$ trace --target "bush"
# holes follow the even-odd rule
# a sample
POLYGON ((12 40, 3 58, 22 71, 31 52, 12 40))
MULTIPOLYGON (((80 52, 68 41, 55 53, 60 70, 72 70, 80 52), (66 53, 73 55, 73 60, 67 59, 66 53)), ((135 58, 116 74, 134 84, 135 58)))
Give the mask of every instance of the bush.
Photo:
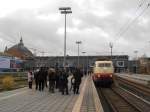
POLYGON ((2 80, 2 88, 6 90, 9 90, 13 88, 14 84, 15 84, 14 79, 12 76, 5 76, 2 80))

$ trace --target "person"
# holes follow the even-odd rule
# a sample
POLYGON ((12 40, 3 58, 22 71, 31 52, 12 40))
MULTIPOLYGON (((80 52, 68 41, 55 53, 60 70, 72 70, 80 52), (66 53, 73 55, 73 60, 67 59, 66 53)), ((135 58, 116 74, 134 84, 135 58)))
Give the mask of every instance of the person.
POLYGON ((39 85, 39 91, 43 91, 44 89, 44 74, 43 76, 44 72, 44 68, 42 66, 41 68, 38 75, 39 85))
POLYGON ((74 86, 75 82, 75 80, 74 75, 72 75, 71 79, 71 83, 70 92, 74 86))
POLYGON ((60 72, 57 68, 56 70, 56 89, 59 89, 59 84, 60 86, 59 82, 60 72))
POLYGON ((77 68, 76 69, 74 73, 74 75, 75 81, 73 90, 74 92, 74 94, 79 94, 79 88, 81 83, 81 79, 83 75, 80 70, 81 69, 77 68))
POLYGON ((48 70, 45 66, 44 71, 44 75, 43 73, 44 77, 44 82, 46 89, 48 87, 47 82, 48 70))
POLYGON ((61 73, 60 77, 61 91, 63 96, 65 91, 67 96, 69 94, 68 89, 68 75, 65 70, 62 70, 61 73))
POLYGON ((55 74, 55 70, 51 68, 48 70, 48 74, 49 84, 49 91, 53 93, 54 93, 55 83, 56 78, 55 74))
POLYGON ((33 74, 31 70, 29 70, 28 75, 28 79, 29 89, 32 89, 33 75, 33 74))
POLYGON ((34 73, 35 86, 35 89, 38 90, 39 78, 38 79, 39 73, 39 69, 37 69, 34 73))

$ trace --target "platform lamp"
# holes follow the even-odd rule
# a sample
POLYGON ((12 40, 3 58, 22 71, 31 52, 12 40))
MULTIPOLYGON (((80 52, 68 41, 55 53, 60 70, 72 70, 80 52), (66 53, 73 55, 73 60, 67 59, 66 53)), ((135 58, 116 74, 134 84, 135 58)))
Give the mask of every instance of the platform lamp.
POLYGON ((83 56, 83 75, 85 72, 85 60, 84 59, 85 55, 83 55, 87 52, 82 52, 83 56))
POLYGON ((60 7, 59 9, 62 15, 63 13, 65 16, 65 22, 64 35, 64 58, 63 65, 65 69, 66 66, 66 16, 67 14, 71 14, 72 13, 71 8, 72 7, 60 7))
POLYGON ((79 45, 83 42, 80 41, 76 41, 77 46, 78 44, 78 68, 79 66, 79 55, 80 51, 79 50, 80 50, 79 47, 79 45))
POLYGON ((110 53, 111 51, 111 61, 112 59, 112 55, 113 43, 111 42, 110 41, 109 46, 111 50, 110 53))

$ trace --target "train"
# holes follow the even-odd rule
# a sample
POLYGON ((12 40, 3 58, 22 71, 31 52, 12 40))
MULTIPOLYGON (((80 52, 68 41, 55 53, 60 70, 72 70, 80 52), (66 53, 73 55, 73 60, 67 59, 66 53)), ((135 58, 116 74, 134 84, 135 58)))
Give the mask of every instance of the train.
POLYGON ((93 73, 92 78, 96 86, 109 86, 107 87, 111 86, 112 82, 113 84, 113 79, 114 69, 113 62, 109 60, 103 60, 99 61, 95 61, 95 63, 93 69, 93 73))

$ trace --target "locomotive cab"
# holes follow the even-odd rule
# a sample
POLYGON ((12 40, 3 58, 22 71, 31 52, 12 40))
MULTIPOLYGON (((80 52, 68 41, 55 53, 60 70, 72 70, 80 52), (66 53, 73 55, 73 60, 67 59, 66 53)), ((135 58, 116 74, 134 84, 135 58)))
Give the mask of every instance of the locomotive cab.
POLYGON ((96 61, 93 69, 93 76, 92 77, 95 84, 98 85, 110 86, 111 85, 113 81, 112 77, 114 72, 114 69, 112 61, 96 61))

